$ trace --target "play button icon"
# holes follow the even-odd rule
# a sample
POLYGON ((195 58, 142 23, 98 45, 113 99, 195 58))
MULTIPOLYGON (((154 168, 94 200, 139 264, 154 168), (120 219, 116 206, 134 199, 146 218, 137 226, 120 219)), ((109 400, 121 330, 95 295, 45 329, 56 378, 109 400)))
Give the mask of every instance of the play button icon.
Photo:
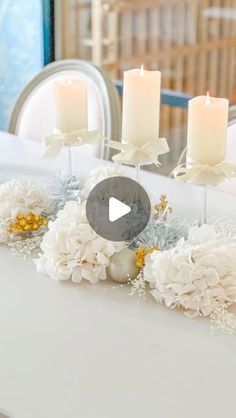
POLYGON ((131 207, 130 207, 117 199, 113 197, 112 196, 109 200, 109 220, 110 222, 114 222, 116 221, 127 214, 131 212, 131 207))
POLYGON ((147 193, 141 185, 132 179, 125 177, 112 177, 98 183, 92 190, 89 195, 86 204, 86 213, 88 221, 93 230, 100 236, 108 240, 120 242, 121 241, 130 241, 140 234, 147 225, 149 221, 151 212, 151 204, 147 193))

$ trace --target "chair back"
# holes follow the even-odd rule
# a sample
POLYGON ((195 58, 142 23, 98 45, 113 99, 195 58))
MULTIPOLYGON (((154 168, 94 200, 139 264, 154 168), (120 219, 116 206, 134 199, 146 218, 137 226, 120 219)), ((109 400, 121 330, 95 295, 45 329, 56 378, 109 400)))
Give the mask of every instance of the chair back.
MULTIPOLYGON (((88 86, 88 126, 89 130, 98 129, 102 131, 104 138, 116 140, 120 140, 121 136, 121 111, 119 97, 116 89, 109 75, 92 64, 81 60, 62 60, 47 65, 24 89, 20 95, 15 105, 11 114, 8 131, 21 137, 41 141, 44 135, 52 133, 54 128, 54 117, 53 94, 52 84, 57 79, 68 77, 86 81, 88 86)), ((100 145, 93 152, 96 156, 108 158, 108 150, 100 145)))

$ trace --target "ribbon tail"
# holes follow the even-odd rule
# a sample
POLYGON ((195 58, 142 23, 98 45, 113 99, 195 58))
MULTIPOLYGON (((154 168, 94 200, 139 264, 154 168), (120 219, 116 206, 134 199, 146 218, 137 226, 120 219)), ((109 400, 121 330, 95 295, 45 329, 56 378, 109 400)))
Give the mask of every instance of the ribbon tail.
POLYGON ((143 159, 145 157, 146 162, 152 164, 154 164, 157 168, 161 166, 161 164, 159 160, 158 161, 159 153, 154 149, 150 149, 148 150, 142 151, 143 155, 143 159))
POLYGON ((44 137, 44 141, 45 145, 47 148, 42 157, 44 159, 53 159, 57 157, 60 153, 62 149, 64 144, 62 136, 54 136, 56 137, 50 136, 46 136, 48 137, 44 137))
POLYGON ((185 182, 189 180, 189 174, 188 169, 180 165, 181 166, 177 166, 172 172, 172 174, 176 180, 176 181, 181 182, 185 182))
POLYGON ((153 165, 154 164, 157 168, 161 167, 161 165, 162 165, 158 159, 153 160, 151 161, 153 165))

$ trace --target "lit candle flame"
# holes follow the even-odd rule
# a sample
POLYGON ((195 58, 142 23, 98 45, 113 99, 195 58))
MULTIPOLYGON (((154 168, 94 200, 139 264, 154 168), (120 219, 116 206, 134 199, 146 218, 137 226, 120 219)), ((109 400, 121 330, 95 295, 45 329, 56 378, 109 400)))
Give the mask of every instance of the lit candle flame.
POLYGON ((207 106, 211 105, 211 101, 210 96, 208 91, 206 97, 205 101, 205 105, 207 106))
POLYGON ((145 74, 144 67, 142 64, 140 71, 140 76, 144 76, 145 74))

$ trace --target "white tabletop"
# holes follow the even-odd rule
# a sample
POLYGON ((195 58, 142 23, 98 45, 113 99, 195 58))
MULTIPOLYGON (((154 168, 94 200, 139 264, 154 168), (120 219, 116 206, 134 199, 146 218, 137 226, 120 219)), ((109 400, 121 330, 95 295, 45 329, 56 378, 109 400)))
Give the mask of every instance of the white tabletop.
MULTIPOLYGON (((20 258, 14 258, 7 247, 1 246, 0 252, 0 408, 16 418, 132 418, 154 417, 167 418, 188 418, 234 416, 235 410, 236 338, 228 336, 211 336, 209 322, 205 320, 188 320, 180 313, 168 310, 158 304, 149 296, 145 302, 129 296, 126 288, 113 289, 114 284, 105 283, 95 286, 88 284, 59 283, 37 273, 33 264, 20 258)), ((42 145, 0 134, 0 163, 1 179, 25 175, 40 178, 51 174, 48 163, 40 160, 42 145)), ((144 173, 142 177, 156 196, 165 191, 175 209, 182 207, 186 213, 199 204, 199 189, 185 185, 178 185, 172 180, 144 173)), ((229 213, 235 211, 235 197, 215 191, 209 191, 210 210, 223 211, 223 205, 216 202, 226 202, 229 213)), ((93 159, 85 159, 78 156, 77 163, 82 172, 93 167, 99 162, 93 159)))

